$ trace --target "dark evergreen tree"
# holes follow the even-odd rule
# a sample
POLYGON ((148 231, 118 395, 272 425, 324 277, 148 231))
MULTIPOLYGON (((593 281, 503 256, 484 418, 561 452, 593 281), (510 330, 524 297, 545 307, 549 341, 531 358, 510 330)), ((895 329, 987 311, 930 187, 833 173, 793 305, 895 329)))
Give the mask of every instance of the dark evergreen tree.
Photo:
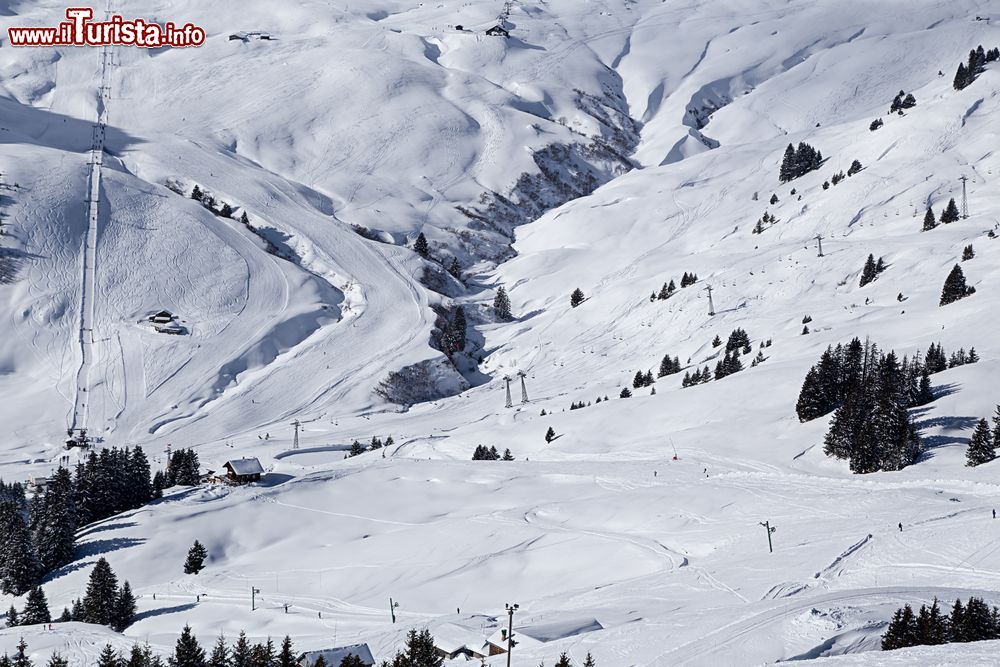
POLYGON ((619 398, 628 398, 632 397, 632 392, 627 388, 629 387, 626 387, 621 390, 619 398))
POLYGON ((204 198, 204 194, 196 183, 189 197, 193 200, 200 201, 204 198))
POLYGON ((960 219, 960 214, 955 199, 951 197, 945 209, 941 214, 940 219, 941 222, 946 224, 955 222, 960 219))
POLYGON ((493 304, 494 312, 497 318, 504 321, 511 319, 511 305, 509 297, 503 286, 499 286, 493 304))
POLYGON ((973 259, 975 255, 974 249, 972 243, 963 248, 962 261, 967 261, 973 259))
POLYGON ((986 419, 980 419, 977 423, 967 449, 967 466, 974 467, 993 460, 996 456, 995 446, 993 440, 993 436, 990 431, 989 425, 986 419))
POLYGON ((566 652, 562 652, 559 658, 554 667, 572 667, 572 664, 566 652))
POLYGON ((423 233, 421 231, 418 235, 414 243, 414 250, 421 256, 428 259, 430 252, 429 245, 423 233))
POLYGON ((457 280, 461 280, 462 271, 461 266, 456 258, 453 257, 448 267, 448 273, 457 280))
POLYGON ((571 307, 575 308, 582 304, 585 300, 585 296, 583 292, 578 287, 571 293, 570 303, 571 307))
POLYGON ((509 448, 507 448, 504 452, 502 459, 504 461, 511 461, 515 460, 509 448))
POLYGON ((233 213, 232 207, 227 203, 223 203, 219 214, 223 217, 231 218, 233 213))
POLYGON ((251 667, 251 647, 247 639, 245 632, 241 631, 235 644, 232 651, 232 667, 251 667))
POLYGON ((41 587, 36 585, 28 594, 25 605, 20 619, 21 625, 30 625, 51 623, 51 617, 46 597, 41 587))
POLYGON ((793 144, 788 144, 785 150, 781 165, 779 169, 779 181, 783 183, 793 180, 797 176, 796 152, 793 144))
POLYGON ((208 558, 208 551, 202 543, 195 539, 194 543, 188 551, 187 559, 184 563, 184 574, 197 574, 205 568, 205 559, 208 558))
POLYGON ((205 653, 198 642, 190 627, 186 624, 183 630, 175 645, 175 650, 170 662, 171 667, 206 667, 205 657, 205 653))
POLYGON ((965 276, 960 266, 956 264, 948 276, 943 286, 939 306, 950 304, 974 293, 974 288, 967 286, 965 276))
POLYGON ((240 222, 245 225, 247 226, 251 225, 246 211, 244 210, 241 215, 240 218, 240 222))
POLYGON ((971 78, 967 69, 964 63, 960 63, 953 81, 953 87, 957 90, 961 90, 968 86, 971 82, 971 78))
POLYGON ((115 598, 114 611, 111 626, 114 630, 120 632, 132 624, 136 610, 136 602, 130 586, 129 582, 125 581, 117 593, 115 598))
POLYGON ((860 285, 862 287, 874 281, 878 275, 877 264, 873 255, 874 254, 869 254, 861 274, 859 287, 860 285))
POLYGON ((118 595, 118 581, 107 560, 103 557, 98 560, 91 573, 85 595, 82 602, 84 617, 85 622, 101 625, 110 625, 115 621, 116 603, 118 595))
POLYGON ((556 437, 556 433, 553 427, 549 426, 547 430, 545 436, 545 441, 550 444, 556 437))
POLYGON ((69 664, 66 658, 64 658, 59 652, 54 652, 50 657, 48 662, 46 663, 46 667, 69 667, 69 664))
POLYGON ((8 610, 5 616, 6 627, 17 627, 20 623, 20 619, 16 609, 13 603, 8 610))
POLYGON ((937 222, 933 210, 929 205, 926 212, 923 223, 922 231, 928 231, 933 230, 937 226, 937 222))
POLYGON ((286 635, 283 640, 277 656, 277 667, 296 667, 297 662, 292 642, 290 636, 286 635))
POLYGON ((207 667, 230 667, 230 653, 224 636, 220 635, 213 648, 212 652, 207 661, 207 667))
POLYGON ((583 662, 583 667, 596 667, 596 663, 592 656, 590 652, 588 652, 585 657, 584 664, 583 662))
POLYGON ((22 595, 38 583, 41 573, 36 552, 21 508, 16 501, 7 500, 0 502, 0 592, 13 595, 22 595))
POLYGON ((339 667, 367 667, 367 664, 359 657, 353 654, 349 654, 340 661, 339 667))
POLYGON ((847 176, 852 176, 857 173, 861 171, 863 167, 859 160, 854 159, 851 164, 847 171, 847 176))
POLYGON ((110 644, 106 644, 98 657, 98 662, 96 663, 96 667, 120 667, 121 661, 118 654, 114 650, 110 644))

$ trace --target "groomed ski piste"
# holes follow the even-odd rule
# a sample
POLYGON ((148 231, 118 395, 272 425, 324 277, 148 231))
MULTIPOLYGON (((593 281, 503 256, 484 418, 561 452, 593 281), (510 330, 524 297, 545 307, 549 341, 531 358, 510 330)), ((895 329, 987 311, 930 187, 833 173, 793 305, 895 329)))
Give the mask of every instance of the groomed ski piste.
MULTIPOLYGON (((204 644, 245 631, 252 640, 290 635, 302 651, 366 642, 378 660, 392 658, 410 627, 474 643, 506 626, 505 602, 520 605, 513 625, 546 627, 545 641, 524 641, 514 652, 513 665, 552 664, 564 650, 578 666, 589 651, 601 667, 762 664, 797 659, 824 665, 993 664, 996 642, 879 652, 880 635, 896 607, 978 596, 1000 605, 1000 487, 996 462, 968 469, 964 453, 973 426, 998 405, 1000 242, 987 235, 999 222, 1000 65, 993 64, 962 92, 951 87, 955 69, 972 48, 1000 46, 996 7, 985 1, 514 0, 506 21, 511 38, 486 36, 505 4, 495 1, 210 2, 137 0, 110 6, 124 15, 199 24, 209 33, 202 48, 150 50, 112 46, 103 78, 100 48, 0 48, 0 164, 6 252, 20 264, 16 281, 1 286, 6 314, 0 322, 0 477, 11 482, 51 473, 63 455, 66 427, 86 427, 99 446, 141 445, 158 468, 165 448, 194 447, 207 470, 242 456, 258 457, 269 473, 257 485, 174 487, 158 502, 81 529, 77 559, 43 583, 54 615, 82 594, 93 563, 103 555, 139 595, 137 620, 121 634, 79 623, 0 629, 0 650, 11 652, 23 635, 38 663, 57 648, 75 665, 92 665, 103 647, 145 642, 167 654, 186 623, 204 644), (803 379, 824 349, 858 336, 912 357, 940 341, 948 352, 974 347, 982 360, 933 375, 935 401, 914 412, 927 452, 903 471, 856 475, 821 451, 829 416, 802 425, 793 409, 803 379), (511 253, 488 223, 462 215, 490 191, 506 196, 542 149, 614 132, 616 107, 637 123, 629 173, 601 165, 609 182, 516 228, 511 253), (698 369, 722 357, 710 341, 742 326, 767 360, 730 377, 686 389, 675 374, 620 400, 619 391, 670 353, 698 369), (477 314, 473 339, 484 361, 468 383, 429 344, 437 306, 456 303, 477 314), (390 371, 437 359, 439 398, 402 409, 374 393, 390 371), (437 258, 459 258, 467 284, 446 297, 421 283, 429 263, 411 250, 421 230, 437 258), (103 125, 91 315, 83 316, 93 140, 103 125), (784 146, 802 140, 823 151, 824 166, 790 183, 778 184, 784 146), (922 233, 923 212, 960 196, 967 175, 969 218, 922 233), (957 262, 977 292, 940 308, 943 281, 957 262), (188 198, 194 185, 247 216, 257 232, 188 198), (163 308, 184 319, 185 335, 164 335, 138 323, 163 308), (209 550, 208 566, 198 576, 182 574, 185 553, 196 538, 209 550), (530 402, 505 408, 504 378, 523 371, 530 402), (499 284, 511 294, 513 322, 483 317, 499 284), (664 302, 648 296, 686 271, 700 279, 664 302), (865 288, 857 280, 868 253, 884 257, 888 269, 865 288), (345 459, 351 442, 392 435, 394 446, 345 459), (470 461, 477 444, 513 452, 513 462, 470 461), (820 184, 858 159, 864 169, 827 190, 820 184), (900 89, 918 100, 903 116, 887 112, 900 89), (750 232, 765 210, 779 222, 759 235, 750 232), (605 116, 579 99, 604 99, 605 116), (263 30, 274 39, 228 39, 263 30), (763 521, 776 528, 770 553, 763 521), (303 423, 297 450, 290 421, 303 423), (569 307, 575 287, 588 299, 569 307), (969 243, 976 258, 958 262, 969 243)), ((59 23, 66 6, 42 0, 0 4, 0 27, 59 23)))

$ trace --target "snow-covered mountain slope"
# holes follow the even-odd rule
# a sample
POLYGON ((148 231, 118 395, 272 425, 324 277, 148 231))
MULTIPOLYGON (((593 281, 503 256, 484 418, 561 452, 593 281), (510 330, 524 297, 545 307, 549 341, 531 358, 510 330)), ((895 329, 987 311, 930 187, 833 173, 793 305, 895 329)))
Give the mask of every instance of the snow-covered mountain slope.
MULTIPOLYGON (((410 626, 482 636, 498 628, 506 601, 522 605, 516 622, 573 628, 595 618, 604 629, 522 647, 518 665, 593 652, 600 665, 750 664, 874 649, 884 622, 901 603, 994 594, 1000 571, 995 464, 964 468, 968 431, 1000 401, 991 374, 1000 369, 996 324, 1000 242, 988 237, 1000 214, 994 186, 1000 71, 995 63, 963 92, 952 89, 952 73, 973 46, 1000 44, 988 2, 728 2, 636 0, 513 2, 506 22, 512 38, 485 36, 504 3, 370 0, 334 3, 140 1, 110 5, 126 15, 198 23, 210 36, 198 49, 108 49, 104 97, 100 48, 0 49, 3 179, 4 242, 20 263, 0 335, 0 416, 8 427, 0 475, 11 480, 51 471, 80 395, 83 423, 107 445, 142 444, 159 464, 162 447, 196 447, 206 468, 235 456, 259 456, 271 473, 264 488, 174 490, 164 501, 83 530, 79 561, 45 585, 56 611, 81 593, 92 561, 104 554, 141 595, 139 620, 125 634, 167 649, 186 622, 206 641, 220 632, 294 636, 305 649, 367 641, 379 657, 390 655, 410 626), (917 416, 929 452, 902 472, 856 476, 820 451, 827 418, 800 425, 793 408, 804 374, 826 347, 856 336, 911 356, 940 341, 948 351, 976 347, 982 361, 934 375, 938 398, 917 416), (438 305, 467 306, 481 363, 467 392, 401 410, 373 392, 390 371, 431 359, 440 385, 468 386, 429 343, 438 305), (743 327, 767 361, 720 381, 682 390, 677 374, 619 400, 619 391, 669 353, 699 368, 721 357, 710 341, 743 327), (107 116, 94 266, 84 264, 91 137, 99 112, 107 116), (468 283, 431 291, 423 274, 436 266, 408 248, 422 230, 437 261, 459 258, 468 283), (804 140, 827 158, 820 170, 780 186, 777 172, 785 146, 804 140), (970 218, 921 234, 923 212, 961 194, 961 175, 968 176, 970 218), (962 264, 976 295, 939 308, 941 283, 969 243, 977 256, 962 264), (207 544, 211 566, 196 578, 180 574, 185 551, 195 538, 207 544), (530 405, 505 410, 503 376, 525 371, 530 405), (194 185, 248 217, 253 230, 186 197, 194 185), (510 291, 515 320, 497 324, 485 312, 497 284, 510 291), (187 334, 166 336, 140 321, 164 307, 177 315, 187 334), (351 441, 392 434, 397 446, 343 461, 351 441), (700 279, 665 302, 648 294, 688 271, 700 279), (515 463, 468 461, 479 444, 511 449, 515 463), (857 287, 869 252, 889 267, 873 284, 857 287), (918 99, 905 115, 886 114, 900 88, 918 99), (865 169, 827 190, 821 184, 855 160, 865 169), (274 40, 229 40, 231 33, 267 30, 274 40), (80 331, 81 303, 94 305, 92 330, 80 331), (304 422, 301 449, 291 450, 292 419, 304 422), (765 210, 779 221, 759 235, 751 232, 765 210), (249 612, 249 588, 261 588, 262 609, 249 612), (385 608, 390 596, 402 604, 394 626, 385 608), (576 309, 568 304, 575 287, 589 298, 576 309), (777 527, 769 554, 762 520, 777 527), (712 285, 716 314, 709 317, 705 285, 712 285), (570 402, 612 400, 569 412, 570 402), (96 277, 92 294, 81 285, 87 269, 96 277)), ((65 8, 48 1, 4 5, 0 25, 54 25, 65 8)), ((99 631, 71 626, 36 645, 66 645, 80 665, 106 640, 99 631)))

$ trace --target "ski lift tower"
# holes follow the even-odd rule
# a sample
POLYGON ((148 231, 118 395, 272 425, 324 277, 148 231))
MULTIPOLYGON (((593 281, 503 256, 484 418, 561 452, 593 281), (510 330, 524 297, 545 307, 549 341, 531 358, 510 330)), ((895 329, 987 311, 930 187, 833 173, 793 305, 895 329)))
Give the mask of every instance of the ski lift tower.
POLYGON ((506 401, 505 408, 512 408, 512 401, 511 394, 510 385, 512 378, 509 376, 504 376, 504 380, 506 385, 506 401))
POLYGON ((518 371, 518 375, 520 379, 522 394, 522 398, 521 403, 526 405, 529 401, 528 396, 526 389, 525 379, 527 375, 524 371, 518 371))

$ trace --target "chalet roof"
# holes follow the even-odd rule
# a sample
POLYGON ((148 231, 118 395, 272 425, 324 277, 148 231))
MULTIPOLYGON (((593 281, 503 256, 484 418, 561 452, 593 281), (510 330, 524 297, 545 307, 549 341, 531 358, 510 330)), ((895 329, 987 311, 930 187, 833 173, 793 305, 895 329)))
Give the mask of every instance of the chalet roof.
POLYGON ((161 310, 152 316, 157 318, 160 317, 171 318, 174 316, 173 315, 170 311, 166 310, 161 310))
POLYGON ((367 665, 374 665, 375 661, 369 648, 366 643, 347 646, 306 652, 299 660, 299 664, 303 667, 312 667, 321 655, 328 666, 334 667, 340 664, 345 657, 352 654, 360 658, 363 663, 367 665))
POLYGON ((482 635, 470 629, 451 623, 446 623, 434 629, 434 643, 435 647, 444 651, 450 655, 463 648, 466 648, 483 656, 486 642, 482 635))
POLYGON ((263 468, 258 459, 253 458, 246 458, 230 460, 225 463, 225 467, 231 470, 233 474, 241 476, 260 474, 264 473, 263 468))

